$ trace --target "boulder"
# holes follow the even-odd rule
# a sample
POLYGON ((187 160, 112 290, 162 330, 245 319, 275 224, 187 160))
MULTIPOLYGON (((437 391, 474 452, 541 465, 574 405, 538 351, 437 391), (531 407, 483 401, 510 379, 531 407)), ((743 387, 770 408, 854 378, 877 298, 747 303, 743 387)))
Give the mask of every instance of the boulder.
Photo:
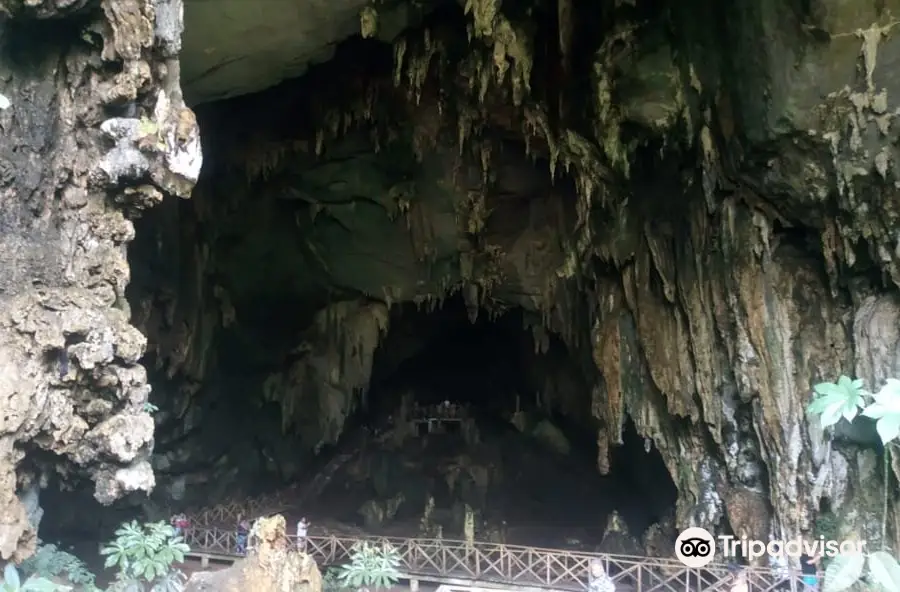
POLYGON ((277 515, 272 517, 260 519, 253 547, 246 558, 240 560, 227 569, 211 572, 195 572, 186 584, 185 592, 245 592, 249 590, 256 592, 322 592, 322 577, 317 565, 309 555, 298 551, 295 546, 286 535, 285 517, 277 515))

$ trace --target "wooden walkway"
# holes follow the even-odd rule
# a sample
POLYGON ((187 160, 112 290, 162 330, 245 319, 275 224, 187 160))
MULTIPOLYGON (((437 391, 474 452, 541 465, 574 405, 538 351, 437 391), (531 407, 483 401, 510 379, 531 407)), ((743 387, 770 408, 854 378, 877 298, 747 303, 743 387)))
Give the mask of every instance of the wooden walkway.
MULTIPOLYGON (((701 569, 687 568, 676 559, 669 559, 585 553, 482 542, 469 545, 465 541, 371 537, 308 536, 306 540, 306 550, 321 567, 347 562, 355 544, 364 541, 390 545, 400 553, 401 571, 414 590, 420 581, 459 587, 513 587, 519 590, 551 590, 581 592, 588 589, 588 568, 592 560, 599 559, 617 585, 617 592, 729 592, 735 580, 726 565, 715 562, 701 569)), ((204 563, 213 560, 232 562, 238 558, 236 532, 214 528, 193 527, 184 536, 192 551, 188 556, 201 559, 204 563)), ((800 574, 780 575, 764 569, 747 569, 748 592, 805 591, 800 574)))

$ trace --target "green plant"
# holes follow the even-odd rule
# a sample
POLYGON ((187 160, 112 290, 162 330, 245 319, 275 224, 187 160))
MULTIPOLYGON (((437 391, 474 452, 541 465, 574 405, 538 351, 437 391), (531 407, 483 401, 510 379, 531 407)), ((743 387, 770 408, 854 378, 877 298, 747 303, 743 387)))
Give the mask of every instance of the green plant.
POLYGON ((142 407, 143 411, 151 415, 160 410, 159 409, 155 404, 149 402, 145 402, 142 407))
POLYGON ((824 592, 840 592, 848 589, 861 580, 866 579, 871 583, 890 591, 900 590, 900 564, 895 556, 888 552, 886 541, 886 531, 888 515, 890 464, 891 451, 898 446, 900 435, 900 379, 887 379, 885 385, 875 394, 864 389, 864 381, 860 379, 853 380, 843 374, 836 383, 821 383, 814 386, 814 391, 818 396, 808 405, 807 414, 819 416, 820 425, 824 429, 835 425, 843 419, 848 422, 854 421, 858 415, 876 420, 876 430, 884 447, 884 503, 881 522, 882 532, 882 550, 867 554, 861 553, 838 555, 830 561, 825 571, 824 592), (868 562, 868 575, 863 573, 868 562))
POLYGON ((322 578, 322 588, 323 592, 338 592, 346 589, 345 588, 339 578, 339 569, 333 567, 327 569, 322 578))
POLYGON ((73 584, 80 587, 88 592, 93 592, 98 590, 95 584, 95 576, 79 558, 67 552, 59 550, 57 546, 50 544, 41 544, 33 556, 23 562, 20 567, 24 574, 29 576, 33 575, 46 578, 60 577, 73 584))
POLYGON ((22 582, 20 576, 16 567, 9 562, 5 567, 3 573, 3 581, 0 587, 0 591, 5 592, 55 592, 61 587, 48 579, 41 577, 33 576, 22 582))
POLYGON ((386 589, 394 586, 399 580, 400 574, 398 568, 401 562, 400 556, 396 549, 387 544, 377 545, 367 542, 359 542, 352 548, 350 556, 351 562, 340 567, 337 574, 336 580, 341 587, 366 592, 370 589, 386 589))
POLYGON ((184 562, 184 555, 191 550, 176 533, 174 527, 162 521, 143 525, 139 525, 135 520, 120 527, 115 533, 116 539, 101 550, 101 554, 106 556, 105 568, 118 567, 119 571, 116 582, 110 590, 133 592, 143 592, 149 589, 152 592, 180 592, 184 589, 185 577, 181 570, 173 569, 172 564, 184 562))

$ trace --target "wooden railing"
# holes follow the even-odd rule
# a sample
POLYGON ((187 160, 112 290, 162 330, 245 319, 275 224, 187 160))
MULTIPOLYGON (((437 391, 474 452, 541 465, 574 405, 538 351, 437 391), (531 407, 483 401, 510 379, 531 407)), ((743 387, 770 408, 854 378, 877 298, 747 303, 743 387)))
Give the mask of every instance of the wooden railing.
MULTIPOLYGON (((589 565, 592 560, 599 559, 616 584, 618 592, 709 592, 730 590, 735 578, 725 564, 713 563, 701 569, 688 568, 676 559, 585 553, 483 542, 470 545, 463 541, 374 537, 308 536, 304 550, 321 566, 335 565, 348 560, 355 544, 365 541, 390 545, 399 553, 401 561, 400 571, 411 578, 429 581, 474 581, 522 587, 578 591, 587 590, 589 565)), ((195 556, 206 554, 239 557, 237 533, 213 528, 191 528, 185 538, 195 556)), ((768 569, 747 568, 748 592, 805 591, 800 573, 777 574, 768 569)))
POLYGON ((199 527, 221 526, 235 524, 242 518, 252 521, 259 517, 281 512, 291 507, 296 492, 279 492, 279 493, 264 495, 239 501, 225 502, 193 512, 187 512, 190 523, 199 527))

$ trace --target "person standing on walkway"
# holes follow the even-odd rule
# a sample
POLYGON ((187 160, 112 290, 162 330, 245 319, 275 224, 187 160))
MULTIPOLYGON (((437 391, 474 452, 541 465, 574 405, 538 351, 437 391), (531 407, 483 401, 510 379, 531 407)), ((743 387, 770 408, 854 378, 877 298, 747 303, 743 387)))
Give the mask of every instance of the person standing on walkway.
POLYGON ((245 555, 247 552, 247 546, 250 528, 249 522, 245 519, 239 516, 239 521, 237 529, 237 546, 236 550, 239 555, 245 555))
POLYGON ((297 546, 298 550, 305 552, 308 532, 309 523, 304 516, 297 524, 297 546))
POLYGON ((802 581, 807 592, 817 592, 819 589, 819 579, 818 574, 821 555, 817 553, 812 556, 803 553, 800 558, 802 577, 802 581))
POLYGON ((616 588, 615 584, 605 570, 602 563, 599 559, 592 559, 590 564, 589 579, 589 592, 616 592, 616 588))

